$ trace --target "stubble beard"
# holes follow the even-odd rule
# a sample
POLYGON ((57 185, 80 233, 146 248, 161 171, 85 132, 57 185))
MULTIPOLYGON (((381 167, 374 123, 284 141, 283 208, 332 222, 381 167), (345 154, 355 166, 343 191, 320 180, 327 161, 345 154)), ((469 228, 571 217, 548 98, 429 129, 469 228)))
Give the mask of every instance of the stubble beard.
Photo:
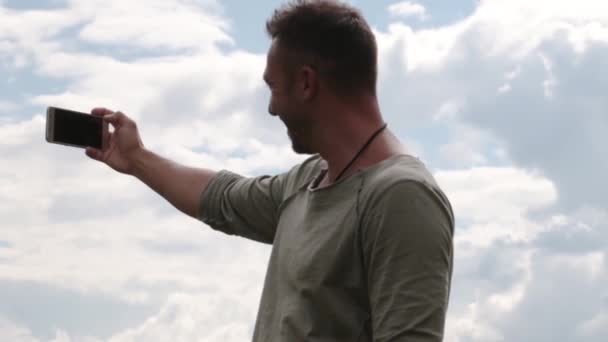
MULTIPOLYGON (((286 124, 288 131, 288 136, 290 139, 292 146, 292 150, 297 154, 312 154, 316 153, 307 141, 304 140, 304 135, 305 131, 304 127, 300 127, 297 131, 293 128, 289 128, 295 126, 286 124)), ((301 125, 305 123, 300 123, 301 125)))

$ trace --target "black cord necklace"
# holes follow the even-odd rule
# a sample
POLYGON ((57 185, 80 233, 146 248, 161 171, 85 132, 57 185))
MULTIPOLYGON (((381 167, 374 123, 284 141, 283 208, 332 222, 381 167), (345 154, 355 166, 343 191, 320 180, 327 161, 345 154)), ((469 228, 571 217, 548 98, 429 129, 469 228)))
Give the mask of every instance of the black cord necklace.
POLYGON ((352 164, 357 158, 374 139, 377 135, 383 131, 387 126, 387 123, 383 123, 385 124, 375 132, 367 141, 363 146, 351 160, 346 166, 339 174, 337 178, 333 181, 335 182, 339 180, 340 178, 344 173, 352 164))

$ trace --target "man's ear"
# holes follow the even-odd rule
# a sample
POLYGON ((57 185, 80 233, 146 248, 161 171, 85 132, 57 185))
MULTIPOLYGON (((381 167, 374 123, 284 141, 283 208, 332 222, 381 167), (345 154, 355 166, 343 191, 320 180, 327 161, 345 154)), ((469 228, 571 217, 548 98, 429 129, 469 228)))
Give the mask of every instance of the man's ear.
POLYGON ((305 65, 301 67, 299 73, 298 88, 300 95, 301 93, 302 100, 310 100, 316 97, 319 87, 319 83, 318 72, 313 68, 309 66, 305 65))

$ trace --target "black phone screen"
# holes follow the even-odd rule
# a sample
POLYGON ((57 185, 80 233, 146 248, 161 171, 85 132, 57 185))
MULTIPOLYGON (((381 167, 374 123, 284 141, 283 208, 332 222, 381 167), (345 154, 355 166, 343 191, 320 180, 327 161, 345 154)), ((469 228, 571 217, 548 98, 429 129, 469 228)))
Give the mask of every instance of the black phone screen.
POLYGON ((102 119, 96 116, 63 109, 55 108, 54 113, 54 140, 58 142, 85 147, 88 146, 100 149, 102 148, 102 119))

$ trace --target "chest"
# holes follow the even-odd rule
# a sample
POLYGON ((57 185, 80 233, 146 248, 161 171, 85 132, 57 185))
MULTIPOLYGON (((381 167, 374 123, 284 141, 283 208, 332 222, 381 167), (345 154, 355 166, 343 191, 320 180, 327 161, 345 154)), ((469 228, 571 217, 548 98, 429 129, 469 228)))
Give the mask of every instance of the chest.
POLYGON ((346 287, 357 287, 361 280, 362 264, 358 227, 359 223, 359 218, 357 206, 357 192, 353 189, 338 194, 326 192, 317 193, 305 191, 293 197, 284 207, 281 213, 276 238, 274 243, 279 261, 279 272, 286 281, 294 286, 307 288, 319 286, 346 287))

